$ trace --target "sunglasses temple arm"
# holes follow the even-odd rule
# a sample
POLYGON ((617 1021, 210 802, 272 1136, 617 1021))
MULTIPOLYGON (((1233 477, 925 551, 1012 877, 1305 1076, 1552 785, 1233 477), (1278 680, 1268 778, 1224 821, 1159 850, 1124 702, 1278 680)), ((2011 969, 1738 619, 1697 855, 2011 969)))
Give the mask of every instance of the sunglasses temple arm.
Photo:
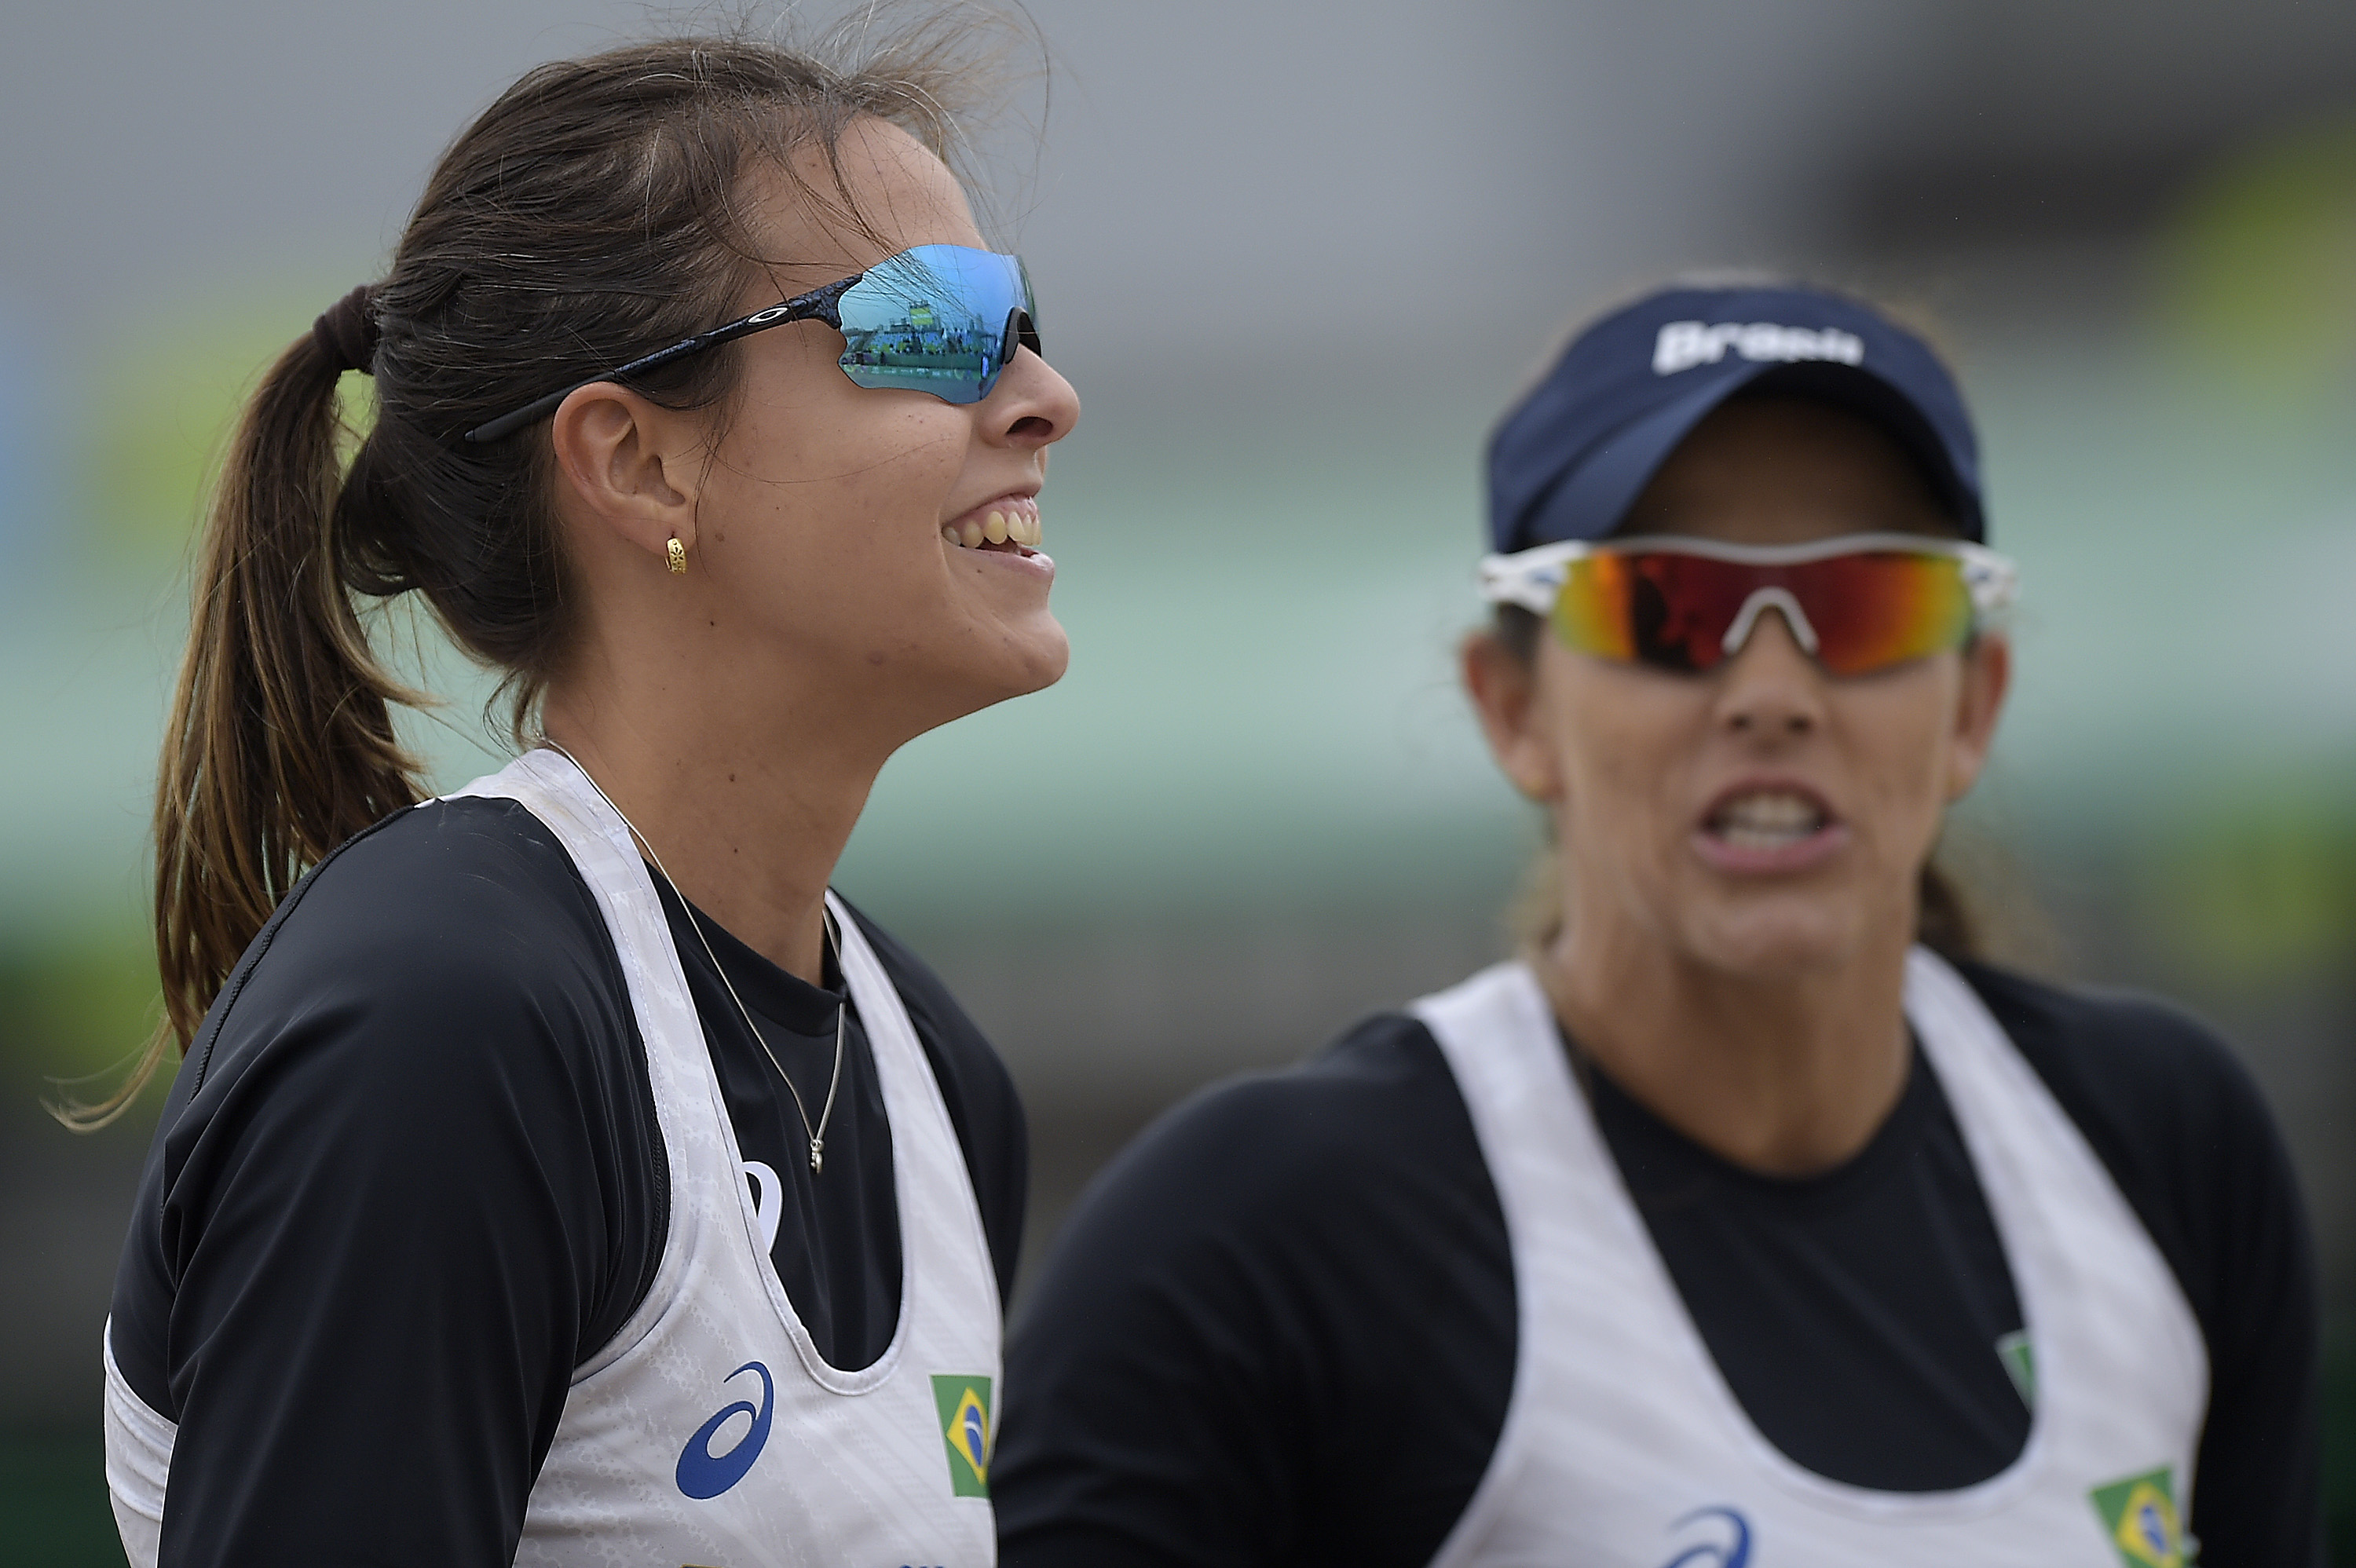
POLYGON ((2019 571, 2011 560, 1988 550, 1965 556, 1965 584, 1973 605, 1976 622, 1980 629, 1999 628, 2008 622, 2018 593, 2019 571))
POLYGON ((472 445, 495 442, 554 411, 575 390, 603 381, 624 381, 680 359, 762 330, 814 318, 841 330, 839 303, 843 293, 863 278, 863 273, 847 278, 572 384, 465 433, 464 440, 472 445))
POLYGON ((1479 569, 1480 588, 1483 598, 1492 603, 1511 604, 1542 617, 1551 614, 1566 577, 1567 561, 1527 561, 1515 556, 1493 554, 1483 559, 1479 569))
POLYGON ((553 411, 574 391, 595 381, 612 379, 610 375, 598 377, 567 387, 465 432, 463 439, 467 444, 485 444, 499 441, 553 411))

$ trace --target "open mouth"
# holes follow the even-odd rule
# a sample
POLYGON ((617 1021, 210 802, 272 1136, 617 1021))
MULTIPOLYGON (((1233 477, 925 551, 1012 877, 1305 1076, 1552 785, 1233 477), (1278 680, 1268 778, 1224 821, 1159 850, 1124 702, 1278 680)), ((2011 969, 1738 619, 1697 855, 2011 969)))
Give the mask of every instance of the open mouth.
POLYGON ((1766 788, 1739 792, 1719 802, 1705 821, 1705 832, 1731 848, 1750 852, 1769 852, 1790 848, 1817 836, 1831 825, 1831 818, 1822 803, 1796 790, 1766 788))
POLYGON ((1803 784, 1763 781, 1733 786, 1718 797, 1697 826, 1690 842, 1705 861, 1722 872, 1740 876, 1788 874, 1811 869, 1837 854, 1849 840, 1849 831, 1821 795, 1803 784))
POLYGON ((1029 554, 1043 543, 1042 518, 1035 498, 1028 496, 1011 495, 992 500, 942 526, 941 533, 945 544, 962 549, 1010 554, 1029 554))

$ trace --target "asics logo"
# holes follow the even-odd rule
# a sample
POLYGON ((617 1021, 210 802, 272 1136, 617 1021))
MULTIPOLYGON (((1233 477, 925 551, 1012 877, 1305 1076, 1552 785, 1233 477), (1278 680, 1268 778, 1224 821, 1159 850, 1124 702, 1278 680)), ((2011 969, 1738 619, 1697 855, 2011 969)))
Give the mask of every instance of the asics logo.
POLYGON ((1654 374, 1665 377, 1700 365, 1719 363, 1730 347, 1741 358, 1754 362, 1830 361, 1857 366, 1864 357, 1864 344, 1856 335, 1835 328, 1814 329, 1767 323, 1706 325, 1698 320, 1670 323, 1659 328, 1653 361, 1654 374))
POLYGON ((742 1400, 727 1404, 711 1417, 690 1438, 680 1453, 674 1474, 679 1489, 690 1499, 707 1499, 721 1495, 741 1481, 759 1456, 770 1433, 775 1388, 767 1368, 756 1360, 734 1370, 723 1382, 749 1371, 758 1373, 763 1390, 759 1407, 742 1400), (721 1428, 740 1413, 751 1417, 749 1428, 724 1453, 713 1454, 710 1445, 721 1428))
POLYGON ((1661 1568, 1747 1568, 1751 1549, 1751 1532, 1746 1520, 1732 1508, 1712 1507, 1695 1510, 1677 1520, 1672 1529, 1680 1531, 1702 1520, 1723 1520, 1733 1527, 1731 1538, 1724 1543, 1707 1542, 1689 1546, 1663 1564, 1661 1568))

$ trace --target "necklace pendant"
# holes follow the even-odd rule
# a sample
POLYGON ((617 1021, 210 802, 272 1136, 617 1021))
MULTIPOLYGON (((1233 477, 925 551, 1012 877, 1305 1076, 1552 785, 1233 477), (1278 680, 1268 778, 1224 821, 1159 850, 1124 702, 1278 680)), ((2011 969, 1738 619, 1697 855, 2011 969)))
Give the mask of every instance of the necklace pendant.
POLYGON ((822 1172, 823 1156, 823 1140, 814 1137, 809 1142, 809 1165, 814 1175, 822 1172))

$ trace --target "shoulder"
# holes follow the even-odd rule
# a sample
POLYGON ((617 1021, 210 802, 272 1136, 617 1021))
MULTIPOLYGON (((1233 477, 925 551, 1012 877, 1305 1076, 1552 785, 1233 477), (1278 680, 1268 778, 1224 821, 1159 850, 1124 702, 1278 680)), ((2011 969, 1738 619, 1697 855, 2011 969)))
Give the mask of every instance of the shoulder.
POLYGON ((1009 1417, 992 1478, 1009 1561, 1165 1561, 1172 1540, 1195 1542, 1202 1561, 1262 1561, 1273 1541, 1323 1540, 1333 1560, 1422 1562, 1439 1548, 1486 1470, 1511 1393, 1516 1333, 1511 1246, 1466 1108, 1436 1043, 1418 1019, 1393 1013, 1367 1020, 1306 1063, 1214 1086, 1168 1113, 1101 1174, 1068 1223, 1008 1349, 1009 1417))
POLYGON ((2244 1078, 2229 1049, 2215 1031, 2188 1012, 2159 998, 2130 991, 2065 986, 2038 979, 1992 965, 1966 962, 1959 966, 1961 974, 2026 1051, 2036 1052, 2075 1072, 2122 1069, 2148 1083, 2187 1078, 2219 1082, 2244 1078))
POLYGON ((192 1041, 167 1114, 167 1134, 181 1147, 201 1127, 213 1136, 241 1128, 259 1107, 359 1132, 423 1119, 448 1132, 465 1120, 525 1105, 536 1113, 578 1112, 588 1103, 623 1093, 638 1070, 635 1024, 619 962, 593 895, 553 834, 512 800, 432 801, 393 816, 341 847, 294 890, 245 955, 192 1041))
MULTIPOLYGON (((626 984, 594 901, 553 835, 515 802, 471 799, 428 803, 395 815, 338 848, 291 892, 244 956, 189 1047, 144 1173, 116 1296, 117 1360, 156 1409, 166 1322, 187 1279, 241 1279, 284 1265, 274 1248, 335 1257, 348 1281, 391 1257, 427 1261, 443 1281, 461 1280, 468 1245, 516 1270, 554 1276, 653 1254, 660 1234, 662 1152, 626 984), (372 1244, 347 1257, 321 1238, 349 1232, 372 1244)), ((610 1282, 575 1282, 585 1318, 639 1276, 616 1265, 610 1282)))
POLYGON ((552 955, 577 956, 581 947, 612 947, 594 896, 554 833, 517 801, 472 797, 430 801, 391 816, 330 855, 289 897, 253 953, 253 983, 298 966, 333 963, 361 985, 389 980, 409 985, 431 974, 495 971, 527 982, 540 977, 552 955))
POLYGON ((2261 1092, 2245 1066, 2215 1030, 2166 1001, 2131 993, 2060 987, 1985 965, 1965 965, 1962 973, 2094 1151, 2168 1260, 2204 1323, 2214 1321, 2233 1286, 2237 1253, 2269 1232, 2298 1232, 2304 1224, 2288 1158, 2261 1092))
POLYGON ((594 898, 553 833, 514 801, 468 798, 429 802, 393 816, 339 848, 294 890, 244 956, 190 1050, 202 1074, 220 1047, 262 1018, 356 1007, 420 1021, 581 987, 605 988, 621 978, 594 898))
POLYGON ((1333 1169, 1339 1179, 1352 1179, 1399 1162, 1399 1152, 1387 1135, 1403 1125, 1418 1124, 1427 1135, 1460 1123, 1469 1133, 1469 1115, 1436 1043, 1421 1022, 1406 1014, 1384 1014, 1364 1021, 1315 1056, 1291 1069, 1241 1077, 1212 1087, 1178 1106, 1140 1142, 1141 1154, 1168 1158, 1208 1144, 1264 1175, 1333 1169))
POLYGON ((2245 1139, 2272 1139, 2272 1121, 2255 1083, 2229 1046, 2214 1030, 2185 1011, 2157 998, 2127 992, 2060 987, 1986 965, 1969 964, 1961 972, 2051 1092, 2097 1147, 2138 1159, 2148 1150, 2166 1149, 2173 1159, 2192 1149, 2221 1157, 2241 1151, 2245 1139))
POLYGON ((1489 1240, 1505 1267, 1503 1217, 1463 1100, 1430 1030, 1409 1015, 1387 1013, 1363 1022, 1315 1057, 1291 1069, 1241 1077, 1205 1090, 1167 1113, 1106 1168, 1086 1201, 1080 1221, 1114 1253, 1139 1252, 1141 1265, 1184 1271, 1197 1251, 1228 1261, 1257 1258, 1277 1271, 1322 1273, 1335 1286, 1371 1272, 1389 1276, 1397 1261, 1413 1253, 1479 1253, 1489 1240))

